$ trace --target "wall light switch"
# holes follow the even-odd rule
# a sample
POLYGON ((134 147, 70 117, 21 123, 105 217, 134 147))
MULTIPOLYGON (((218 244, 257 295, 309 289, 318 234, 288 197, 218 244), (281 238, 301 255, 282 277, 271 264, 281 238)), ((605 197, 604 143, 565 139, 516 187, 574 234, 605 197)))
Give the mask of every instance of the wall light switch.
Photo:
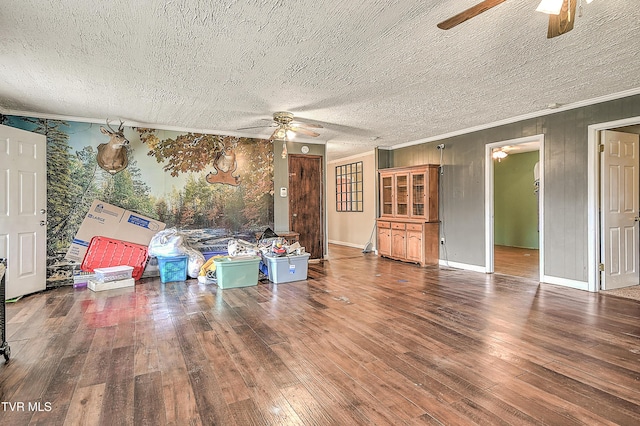
POLYGON ((285 197, 287 197, 287 188, 285 187, 281 187, 280 190, 280 196, 284 198, 285 197))

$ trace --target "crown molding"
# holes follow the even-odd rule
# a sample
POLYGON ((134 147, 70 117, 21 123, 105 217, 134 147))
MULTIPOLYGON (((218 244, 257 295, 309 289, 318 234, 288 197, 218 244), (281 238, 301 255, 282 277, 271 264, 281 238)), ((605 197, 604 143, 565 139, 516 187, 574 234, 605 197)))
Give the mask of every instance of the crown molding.
POLYGON ((355 154, 350 156, 328 161, 327 163, 328 165, 332 164, 348 162, 353 162, 351 161, 359 159, 361 158, 370 156, 373 157, 375 152, 375 151, 371 150, 359 154, 355 154))
POLYGON ((626 97, 640 94, 640 87, 625 91, 564 105, 551 107, 547 109, 517 116, 493 122, 451 132, 414 141, 406 142, 391 146, 389 149, 393 150, 420 144, 437 141, 474 132, 529 119, 554 114, 565 111, 619 99, 626 97))

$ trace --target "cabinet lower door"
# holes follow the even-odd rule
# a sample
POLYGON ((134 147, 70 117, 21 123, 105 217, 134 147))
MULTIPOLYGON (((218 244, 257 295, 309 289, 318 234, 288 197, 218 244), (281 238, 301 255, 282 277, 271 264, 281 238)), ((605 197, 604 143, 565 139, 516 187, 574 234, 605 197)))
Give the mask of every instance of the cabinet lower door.
POLYGON ((378 254, 384 256, 391 256, 391 229, 387 228, 388 229, 379 229, 378 234, 378 254))
POLYGON ((407 231, 406 257, 408 261, 413 261, 421 263, 423 262, 423 236, 421 231, 407 231))
POLYGON ((395 258, 402 259, 406 257, 406 230, 392 230, 391 237, 391 256, 395 258))

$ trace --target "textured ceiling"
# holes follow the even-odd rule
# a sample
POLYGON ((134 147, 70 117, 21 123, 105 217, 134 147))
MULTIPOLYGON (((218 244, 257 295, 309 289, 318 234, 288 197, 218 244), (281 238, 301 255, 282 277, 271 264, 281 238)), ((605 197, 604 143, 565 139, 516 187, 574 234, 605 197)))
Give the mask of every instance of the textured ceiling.
POLYGON ((584 6, 584 15, 576 19, 574 31, 551 40, 546 38, 547 16, 535 11, 539 0, 510 0, 449 31, 439 30, 435 24, 479 2, 475 0, 243 0, 115 0, 100 2, 73 0, 46 2, 39 0, 0 0, 0 112, 63 116, 92 120, 123 119, 128 124, 245 136, 270 136, 270 128, 238 131, 242 127, 265 125, 274 111, 289 110, 302 120, 324 125, 314 142, 326 143, 329 160, 367 151, 375 146, 390 147, 545 110, 550 103, 569 105, 612 94, 633 92, 640 88, 640 4, 639 0, 596 0, 584 6))

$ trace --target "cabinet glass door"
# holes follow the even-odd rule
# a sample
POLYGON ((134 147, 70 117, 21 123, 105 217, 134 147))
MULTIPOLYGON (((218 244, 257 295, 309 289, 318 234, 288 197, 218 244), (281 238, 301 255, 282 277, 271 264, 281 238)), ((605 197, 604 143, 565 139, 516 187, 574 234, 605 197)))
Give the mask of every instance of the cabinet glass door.
POLYGON ((381 180, 382 184, 381 199, 382 215, 393 215, 393 176, 383 176, 381 180))
POLYGON ((411 197, 412 209, 411 213, 413 217, 414 216, 424 217, 425 215, 426 192, 425 185, 425 174, 411 174, 411 197))
POLYGON ((408 198, 409 194, 408 183, 408 174, 397 174, 396 177, 396 192, 397 196, 396 205, 396 215, 403 216, 408 216, 408 198))

